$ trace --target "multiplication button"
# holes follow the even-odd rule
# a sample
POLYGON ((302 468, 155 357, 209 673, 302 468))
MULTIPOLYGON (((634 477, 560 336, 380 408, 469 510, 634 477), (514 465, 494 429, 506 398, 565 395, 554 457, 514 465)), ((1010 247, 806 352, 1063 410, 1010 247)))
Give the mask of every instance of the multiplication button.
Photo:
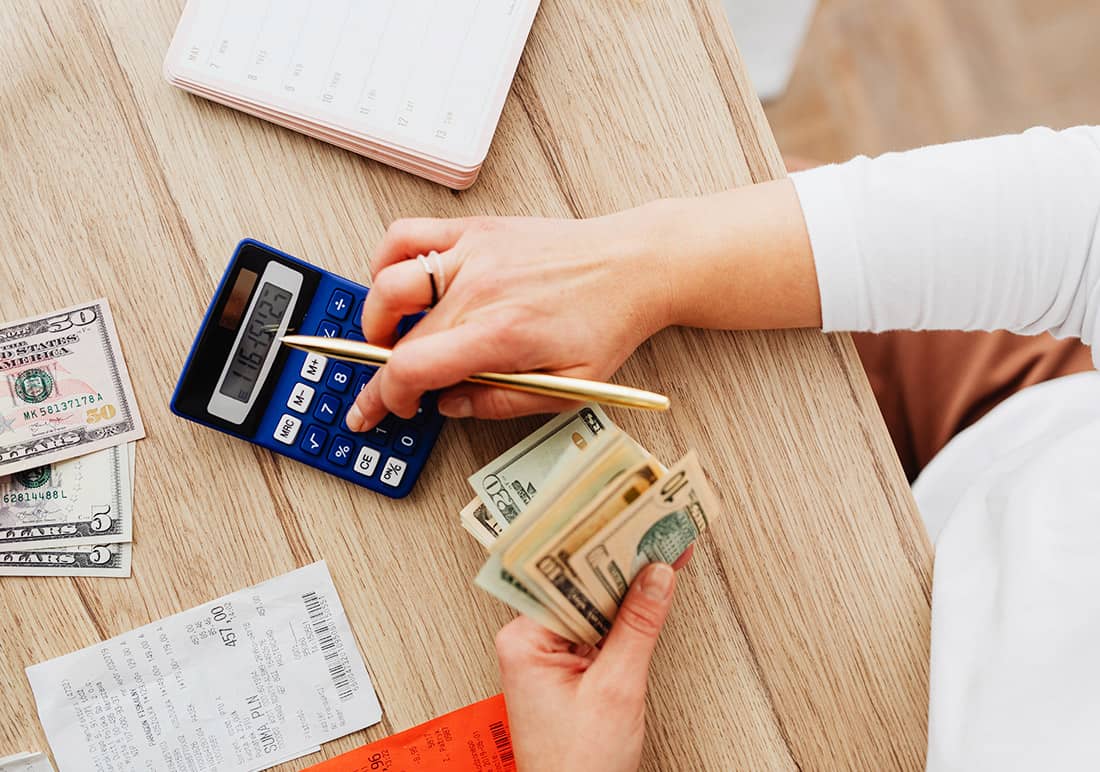
POLYGON ((285 414, 280 418, 273 435, 274 439, 284 444, 289 445, 293 444, 297 436, 302 424, 301 420, 289 414, 285 414))
POLYGON ((407 468, 407 464, 405 461, 395 457, 391 457, 386 460, 380 478, 385 484, 395 488, 399 486, 407 468))
POLYGON ((353 468, 358 474, 369 477, 373 474, 377 466, 381 456, 380 452, 368 446, 365 446, 360 449, 353 468))
POLYGON ((300 382, 295 384, 287 401, 287 407, 296 412, 304 414, 309 408, 315 393, 314 388, 300 382))
POLYGON ((308 381, 315 383, 319 383, 323 377, 327 361, 326 357, 313 353, 309 353, 304 362, 300 372, 301 377, 308 381))

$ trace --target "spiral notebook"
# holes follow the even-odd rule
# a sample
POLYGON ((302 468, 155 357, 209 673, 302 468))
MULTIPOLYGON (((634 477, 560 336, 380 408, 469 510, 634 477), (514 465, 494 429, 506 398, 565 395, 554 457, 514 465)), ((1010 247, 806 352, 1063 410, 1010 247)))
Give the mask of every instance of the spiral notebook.
POLYGON ((486 156, 540 0, 188 0, 164 63, 165 78, 177 87, 459 190, 472 185, 486 156))

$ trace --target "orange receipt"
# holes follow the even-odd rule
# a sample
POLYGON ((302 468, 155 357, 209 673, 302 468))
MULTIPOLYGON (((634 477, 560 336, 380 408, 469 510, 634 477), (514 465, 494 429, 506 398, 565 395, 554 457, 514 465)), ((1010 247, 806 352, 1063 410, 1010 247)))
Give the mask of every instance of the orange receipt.
POLYGON ((305 772, 514 772, 515 765, 504 697, 497 695, 447 714, 389 737, 364 746, 309 768, 305 772))

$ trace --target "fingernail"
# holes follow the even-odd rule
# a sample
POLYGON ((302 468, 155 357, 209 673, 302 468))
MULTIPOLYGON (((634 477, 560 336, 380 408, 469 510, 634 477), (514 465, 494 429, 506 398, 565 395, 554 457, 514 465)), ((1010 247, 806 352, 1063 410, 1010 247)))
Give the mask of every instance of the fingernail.
POLYGON ((665 600, 671 591, 675 574, 674 569, 669 565, 662 563, 657 563, 648 568, 641 578, 641 589, 644 595, 654 600, 665 600))
POLYGON ((362 430, 363 419, 363 415, 357 403, 353 403, 349 409, 345 420, 349 429, 354 432, 358 432, 362 430))
POLYGON ((467 397, 456 397, 442 399, 439 404, 439 412, 446 416, 457 418, 465 418, 473 415, 473 408, 471 400, 467 397))

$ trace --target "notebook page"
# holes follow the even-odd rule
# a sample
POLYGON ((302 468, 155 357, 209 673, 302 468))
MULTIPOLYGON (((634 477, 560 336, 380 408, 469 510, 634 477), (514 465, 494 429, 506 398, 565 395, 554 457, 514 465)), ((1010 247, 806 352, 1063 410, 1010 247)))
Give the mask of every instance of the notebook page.
POLYGON ((340 129, 365 140, 443 160, 455 166, 474 168, 484 160, 539 0, 232 0, 189 0, 166 60, 166 71, 173 80, 252 103, 276 113, 340 129))

